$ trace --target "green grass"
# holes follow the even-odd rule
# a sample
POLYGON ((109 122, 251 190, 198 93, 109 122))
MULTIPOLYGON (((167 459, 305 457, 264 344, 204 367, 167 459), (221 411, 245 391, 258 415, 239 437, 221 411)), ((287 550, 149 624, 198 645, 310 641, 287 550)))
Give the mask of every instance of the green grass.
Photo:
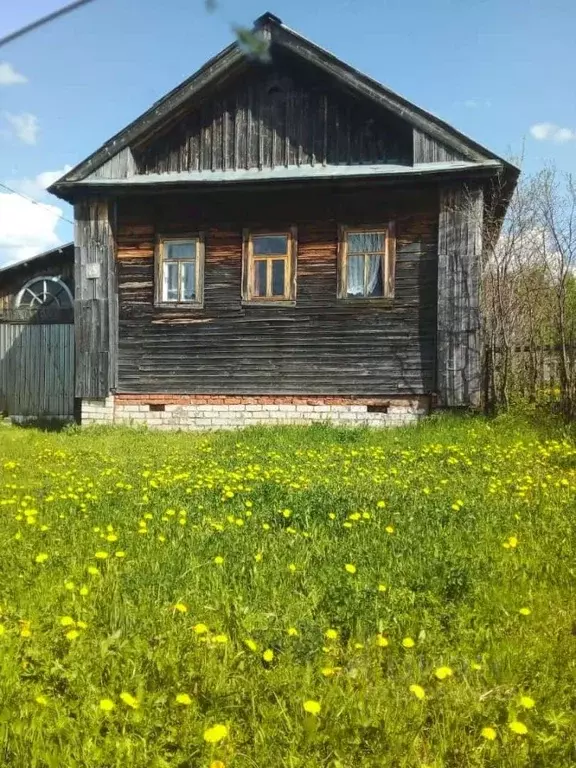
POLYGON ((0 765, 21 768, 210 768, 309 768, 525 766, 543 768, 576 766, 576 444, 554 424, 536 426, 523 419, 443 418, 412 429, 383 431, 291 428, 200 435, 100 429, 54 433, 0 426, 0 765), (216 744, 207 743, 203 734, 214 725, 226 725, 227 735, 216 744), (317 716, 303 710, 306 700, 321 704, 317 716), (509 728, 516 721, 527 727, 524 736, 509 728), (453 672, 441 681, 435 674, 441 666, 453 672), (488 726, 496 731, 494 741, 481 735, 488 726), (188 694, 190 704, 176 702, 178 694, 188 694))

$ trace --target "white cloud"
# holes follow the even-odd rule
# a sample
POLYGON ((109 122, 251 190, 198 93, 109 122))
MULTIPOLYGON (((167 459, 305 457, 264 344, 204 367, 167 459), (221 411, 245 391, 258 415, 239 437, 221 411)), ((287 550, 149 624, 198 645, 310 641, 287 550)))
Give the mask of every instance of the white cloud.
POLYGON ((0 86, 6 86, 26 83, 28 80, 26 76, 16 71, 10 63, 6 62, 0 62, 0 86))
POLYGON ((26 113, 15 114, 6 112, 4 114, 6 119, 11 126, 14 134, 19 140, 26 144, 32 145, 36 144, 39 128, 38 118, 34 114, 26 113))
POLYGON ((553 123, 545 122, 532 125, 530 128, 530 133, 534 139, 542 141, 552 141, 558 143, 565 143, 569 141, 576 140, 576 131, 565 127, 560 127, 553 123))
POLYGON ((0 187, 0 266, 26 259, 60 244, 61 240, 56 230, 63 212, 58 206, 45 202, 48 197, 45 189, 72 167, 66 164, 63 169, 42 172, 33 178, 26 178, 6 181, 6 185, 16 191, 4 193, 0 187), (20 196, 25 195, 37 201, 42 201, 40 206, 20 196))
POLYGON ((20 193, 37 200, 42 198, 45 194, 47 188, 58 179, 72 169, 72 165, 65 165, 62 169, 42 172, 33 178, 26 178, 6 181, 7 185, 20 193))
POLYGON ((37 205, 13 193, 0 193, 0 266, 26 259, 60 244, 61 240, 55 230, 63 211, 57 206, 47 204, 37 205))

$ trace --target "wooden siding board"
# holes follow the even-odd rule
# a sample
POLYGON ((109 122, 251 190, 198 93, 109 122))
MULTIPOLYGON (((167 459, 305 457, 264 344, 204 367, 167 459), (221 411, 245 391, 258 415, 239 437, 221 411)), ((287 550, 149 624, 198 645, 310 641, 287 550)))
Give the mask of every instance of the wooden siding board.
POLYGON ((409 166, 413 160, 413 128, 396 116, 336 88, 326 76, 279 53, 270 65, 254 64, 241 79, 221 86, 190 111, 180 116, 178 123, 135 150, 136 161, 141 173, 166 173, 170 171, 220 170, 238 168, 272 168, 282 165, 346 164, 355 163, 403 163, 409 166), (234 142, 228 141, 228 121, 235 126, 234 142), (195 145, 200 144, 200 162, 196 161, 195 145))
POLYGON ((478 404, 480 393, 480 325, 479 290, 482 232, 483 193, 481 188, 471 188, 460 186, 446 188, 441 191, 440 200, 438 247, 438 310, 437 388, 441 403, 449 407, 474 405, 478 404))
POLYGON ((333 190, 321 195, 298 192, 229 193, 194 204, 197 218, 192 227, 206 231, 205 292, 203 309, 154 307, 153 300, 154 269, 151 242, 156 231, 189 231, 192 198, 186 195, 121 200, 118 205, 119 334, 118 391, 153 392, 274 394, 420 394, 432 391, 434 383, 436 318, 436 237, 438 217, 437 192, 432 188, 425 192, 415 190, 359 191, 344 193, 333 190), (337 223, 374 224, 385 218, 395 219, 397 232, 396 299, 378 306, 336 300, 337 223), (298 233, 298 293, 295 307, 256 307, 242 304, 242 230, 244 226, 280 229, 296 224, 298 233))
POLYGON ((115 272, 116 268, 113 226, 115 217, 113 206, 106 200, 88 199, 75 205, 76 283, 75 306, 76 353, 76 397, 99 398, 106 396, 116 381, 115 368, 117 341, 116 284, 115 272), (87 264, 98 264, 100 272, 97 278, 88 278, 87 273, 87 264))
POLYGON ((447 146, 437 139, 415 128, 413 130, 414 154, 414 163, 428 163, 454 161, 467 161, 467 156, 447 146))
POLYGON ((17 418, 72 418, 74 411, 74 343, 74 326, 70 324, 33 324, 1 323, 0 328, 0 409, 17 418))

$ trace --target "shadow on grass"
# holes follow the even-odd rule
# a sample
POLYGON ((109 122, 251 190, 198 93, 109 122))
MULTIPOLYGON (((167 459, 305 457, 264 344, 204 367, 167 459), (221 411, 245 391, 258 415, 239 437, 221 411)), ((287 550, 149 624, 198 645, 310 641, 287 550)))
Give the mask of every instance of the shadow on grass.
POLYGON ((23 418, 21 419, 8 417, 0 421, 2 425, 10 426, 14 428, 23 429, 32 429, 43 432, 61 432, 75 423, 71 420, 52 418, 23 418))

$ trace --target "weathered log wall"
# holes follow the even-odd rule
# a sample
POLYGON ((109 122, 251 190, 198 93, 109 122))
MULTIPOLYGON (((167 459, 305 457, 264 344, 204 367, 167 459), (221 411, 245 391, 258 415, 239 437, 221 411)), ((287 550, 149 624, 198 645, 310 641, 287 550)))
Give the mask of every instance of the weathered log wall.
POLYGON ((330 188, 246 192, 236 191, 196 197, 190 194, 142 196, 117 201, 117 252, 119 291, 118 391, 151 393, 314 394, 380 395, 427 393, 434 389, 435 368, 438 189, 330 188), (337 300, 337 224, 374 225, 391 220, 397 224, 396 296, 394 300, 337 300), (277 231, 292 225, 298 227, 297 298, 295 306, 248 306, 241 300, 242 234, 243 227, 268 227, 277 231), (179 234, 196 230, 206 232, 204 308, 154 306, 154 244, 157 234, 179 234))

